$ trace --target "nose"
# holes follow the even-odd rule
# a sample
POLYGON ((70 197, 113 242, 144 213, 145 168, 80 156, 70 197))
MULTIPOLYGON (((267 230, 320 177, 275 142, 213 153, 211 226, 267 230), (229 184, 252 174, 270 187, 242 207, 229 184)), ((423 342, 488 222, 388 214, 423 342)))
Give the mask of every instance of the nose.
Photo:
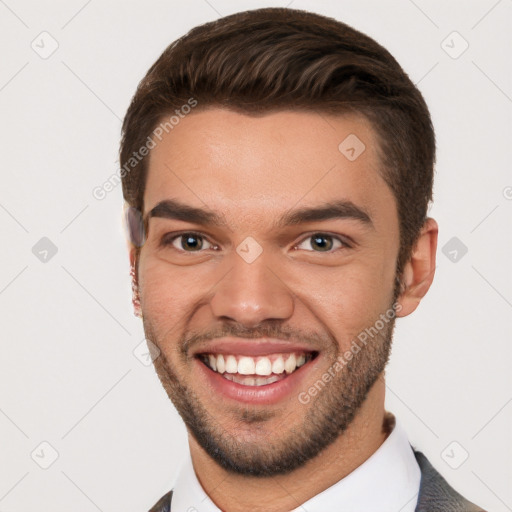
POLYGON ((253 327, 266 320, 273 319, 283 320, 292 317, 294 306, 293 293, 280 278, 275 270, 270 267, 269 263, 263 254, 251 263, 247 262, 235 252, 232 256, 233 263, 231 269, 217 285, 210 303, 212 311, 216 318, 224 320, 229 319, 237 322, 247 327, 253 327))

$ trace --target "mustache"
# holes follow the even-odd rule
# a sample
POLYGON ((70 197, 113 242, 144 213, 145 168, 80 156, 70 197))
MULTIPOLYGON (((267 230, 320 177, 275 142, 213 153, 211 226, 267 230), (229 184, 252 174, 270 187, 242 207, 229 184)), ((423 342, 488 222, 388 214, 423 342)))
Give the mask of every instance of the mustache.
POLYGON ((337 341, 329 334, 320 334, 315 331, 307 331, 284 325, 279 322, 269 321, 250 328, 237 323, 226 323, 202 332, 186 331, 181 337, 180 342, 181 352, 185 355, 196 345, 200 343, 218 338, 231 337, 236 337, 249 339, 262 338, 273 338, 277 339, 298 341, 311 346, 313 350, 319 347, 331 345, 337 341))

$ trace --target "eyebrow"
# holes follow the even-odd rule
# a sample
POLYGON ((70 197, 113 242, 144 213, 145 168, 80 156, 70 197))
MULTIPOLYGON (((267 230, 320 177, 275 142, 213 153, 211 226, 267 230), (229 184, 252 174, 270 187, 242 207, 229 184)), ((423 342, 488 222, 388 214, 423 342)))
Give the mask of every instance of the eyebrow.
POLYGON ((281 217, 277 222, 277 226, 281 227, 311 222, 338 219, 349 219, 356 220, 370 227, 374 227, 369 213, 362 208, 347 200, 339 200, 312 207, 306 207, 288 212, 281 217))
POLYGON ((199 224, 208 225, 215 225, 226 226, 227 224, 224 217, 212 211, 187 205, 175 200, 168 199, 159 202, 157 205, 150 210, 147 216, 148 221, 152 217, 157 217, 178 220, 199 224))
MULTIPOLYGON (((347 200, 339 200, 312 207, 306 207, 290 211, 286 213, 273 224, 279 228, 310 222, 338 219, 348 219, 360 221, 363 224, 373 228, 373 223, 369 213, 362 208, 347 200)), ((205 225, 216 225, 226 227, 227 223, 225 217, 210 210, 190 206, 175 200, 168 199, 159 202, 156 206, 151 209, 147 215, 147 219, 155 217, 179 220, 187 222, 205 225)))

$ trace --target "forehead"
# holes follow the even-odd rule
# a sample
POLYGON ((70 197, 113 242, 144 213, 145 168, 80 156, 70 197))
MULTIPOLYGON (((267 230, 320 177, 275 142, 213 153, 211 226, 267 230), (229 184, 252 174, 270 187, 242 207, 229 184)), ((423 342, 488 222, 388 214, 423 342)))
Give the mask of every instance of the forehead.
POLYGON ((158 140, 151 151, 144 198, 145 214, 161 201, 172 198, 196 206, 221 211, 235 222, 245 219, 260 222, 265 215, 270 216, 289 209, 298 204, 305 205, 338 200, 349 200, 371 211, 384 207, 394 208, 393 195, 381 176, 376 134, 367 120, 357 115, 329 115, 312 112, 283 111, 270 113, 257 117, 217 108, 190 113, 158 140))

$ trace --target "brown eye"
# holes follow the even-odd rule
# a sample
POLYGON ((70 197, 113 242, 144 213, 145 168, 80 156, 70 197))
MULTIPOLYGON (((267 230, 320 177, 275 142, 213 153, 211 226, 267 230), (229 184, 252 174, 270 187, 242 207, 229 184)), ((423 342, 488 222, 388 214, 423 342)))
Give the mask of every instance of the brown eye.
POLYGON ((180 244, 182 249, 188 251, 193 251, 200 250, 203 245, 203 240, 201 237, 194 234, 186 234, 179 237, 180 244))
POLYGON ((309 251, 318 252, 332 252, 332 248, 336 249, 347 245, 338 238, 328 234, 320 233, 316 233, 308 237, 297 246, 297 248, 309 251))
POLYGON ((204 236, 191 232, 183 233, 170 237, 168 236, 163 238, 161 245, 164 246, 171 246, 181 252, 200 252, 205 249, 215 248, 215 246, 208 241, 204 236))
POLYGON ((330 250, 333 246, 333 242, 332 237, 324 235, 313 235, 315 236, 311 237, 312 243, 311 242, 312 247, 319 250, 320 251, 326 251, 330 250))

